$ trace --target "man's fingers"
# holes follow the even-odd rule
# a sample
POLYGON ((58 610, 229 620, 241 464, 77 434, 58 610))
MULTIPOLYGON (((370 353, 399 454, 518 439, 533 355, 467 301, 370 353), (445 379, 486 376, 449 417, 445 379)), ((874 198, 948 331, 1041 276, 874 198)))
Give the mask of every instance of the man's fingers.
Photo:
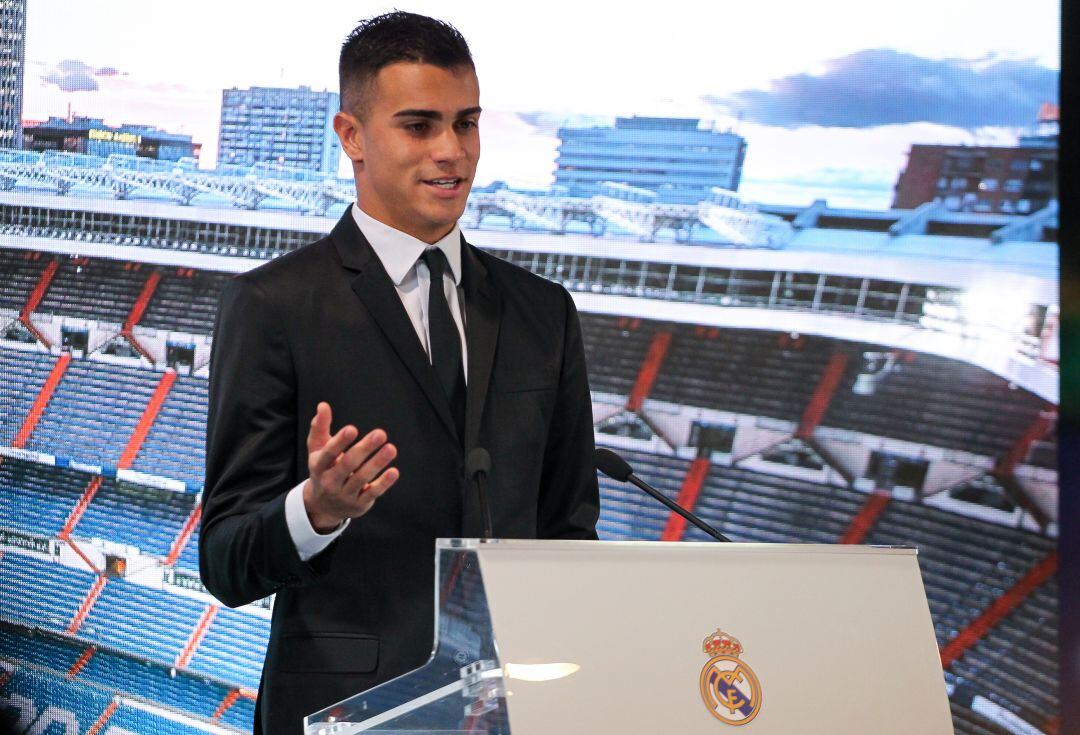
POLYGON ((326 441, 321 448, 313 452, 313 463, 309 468, 311 474, 322 473, 327 471, 334 467, 339 457, 356 438, 358 431, 353 425, 346 425, 326 441))
POLYGON ((369 483, 361 489, 357 509, 360 515, 367 513, 375 503, 377 499, 383 495, 397 480, 400 476, 397 468, 389 468, 373 481, 369 483))
POLYGON ((370 457, 387 443, 387 436, 385 431, 377 428, 371 431, 341 455, 332 469, 334 487, 342 486, 354 472, 370 457))
MULTIPOLYGON (((398 452, 393 444, 386 443, 369 457, 362 457, 358 461, 362 463, 355 469, 345 482, 345 490, 347 494, 358 492, 363 487, 372 481, 383 472, 396 457, 398 452)), ((352 456, 356 446, 342 458, 342 466, 350 466, 346 463, 356 459, 352 456)))
POLYGON ((324 402, 320 402, 317 406, 316 412, 311 422, 307 443, 309 453, 320 449, 330 440, 330 430, 332 419, 332 412, 328 403, 324 402))

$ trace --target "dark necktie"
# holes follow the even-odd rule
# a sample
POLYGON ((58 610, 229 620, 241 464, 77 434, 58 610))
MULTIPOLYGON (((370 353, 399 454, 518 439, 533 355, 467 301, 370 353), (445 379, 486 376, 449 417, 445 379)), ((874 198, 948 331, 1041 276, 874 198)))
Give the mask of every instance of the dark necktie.
POLYGON ((431 356, 431 362, 450 404, 452 414, 460 440, 464 443, 464 435, 466 383, 463 369, 460 336, 454 321, 445 295, 443 275, 448 264, 445 256, 439 248, 427 249, 422 256, 430 274, 430 282, 428 300, 428 321, 431 356))

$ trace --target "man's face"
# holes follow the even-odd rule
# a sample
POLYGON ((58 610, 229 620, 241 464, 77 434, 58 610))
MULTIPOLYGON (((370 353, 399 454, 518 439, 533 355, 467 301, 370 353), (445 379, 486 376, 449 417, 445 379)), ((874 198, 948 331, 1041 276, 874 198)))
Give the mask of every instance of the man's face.
POLYGON ((347 113, 338 113, 335 125, 347 154, 353 160, 360 206, 373 218, 431 244, 447 234, 464 211, 480 152, 478 121, 480 113, 478 80, 472 68, 443 69, 429 64, 396 63, 380 69, 368 94, 364 118, 359 121, 347 113))

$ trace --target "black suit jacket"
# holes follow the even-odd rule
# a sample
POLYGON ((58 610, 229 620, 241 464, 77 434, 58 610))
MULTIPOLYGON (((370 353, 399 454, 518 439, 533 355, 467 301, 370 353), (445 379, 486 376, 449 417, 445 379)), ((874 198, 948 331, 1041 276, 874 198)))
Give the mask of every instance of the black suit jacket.
MULTIPOLYGON (((200 569, 205 586, 227 606, 238 606, 277 593, 257 708, 255 731, 280 735, 299 733, 303 716, 425 663, 433 642, 434 540, 439 537, 479 537, 483 526, 476 496, 463 480, 463 455, 448 403, 389 276, 347 209, 331 235, 230 280, 223 292, 216 323, 210 369, 205 492, 200 541, 200 569), (308 476, 306 438, 318 401, 331 403, 335 431, 349 422, 361 430, 383 427, 398 450, 399 480, 365 516, 354 520, 328 548, 307 562, 300 560, 287 528, 284 507, 286 492, 308 476)), ((465 452, 478 445, 488 449, 493 461, 489 489, 495 535, 509 538, 593 538, 599 509, 590 396, 579 323, 572 299, 564 289, 463 242, 463 277, 468 365, 465 452)))

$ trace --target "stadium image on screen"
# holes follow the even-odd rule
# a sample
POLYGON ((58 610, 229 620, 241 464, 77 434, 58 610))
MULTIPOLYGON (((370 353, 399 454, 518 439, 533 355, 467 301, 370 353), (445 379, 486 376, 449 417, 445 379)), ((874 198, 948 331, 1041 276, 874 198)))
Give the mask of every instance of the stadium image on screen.
MULTIPOLYGON (((932 126, 917 128, 877 207, 826 194, 771 200, 753 168, 765 123, 718 122, 688 115, 522 113, 491 136, 522 126, 551 143, 550 180, 542 187, 493 178, 474 186, 461 225, 470 243, 569 290, 581 316, 597 445, 619 451, 643 478, 737 542, 916 545, 957 734, 1058 733, 1057 495, 1058 321, 1057 105, 1047 98, 1028 109, 1015 137, 955 142, 932 126)), ((201 148, 207 136, 173 124, 126 124, 119 115, 49 108, 44 94, 82 73, 69 64, 25 82, 25 98, 6 106, 1 75, 0 126, 0 727, 24 733, 185 735, 250 732, 274 599, 230 609, 209 594, 199 579, 198 548, 210 358, 219 293, 230 278, 321 238, 358 196, 351 178, 339 176, 338 145, 327 125, 340 100, 309 85, 238 83, 221 92, 214 162, 201 148)), ((601 476, 601 540, 705 541, 709 537, 634 488, 601 476)), ((0 0, 0 21, 25 34, 26 2, 0 0)), ((90 76, 107 93, 114 77, 98 68, 90 76)), ((28 35, 4 53, 23 61, 28 35)))

